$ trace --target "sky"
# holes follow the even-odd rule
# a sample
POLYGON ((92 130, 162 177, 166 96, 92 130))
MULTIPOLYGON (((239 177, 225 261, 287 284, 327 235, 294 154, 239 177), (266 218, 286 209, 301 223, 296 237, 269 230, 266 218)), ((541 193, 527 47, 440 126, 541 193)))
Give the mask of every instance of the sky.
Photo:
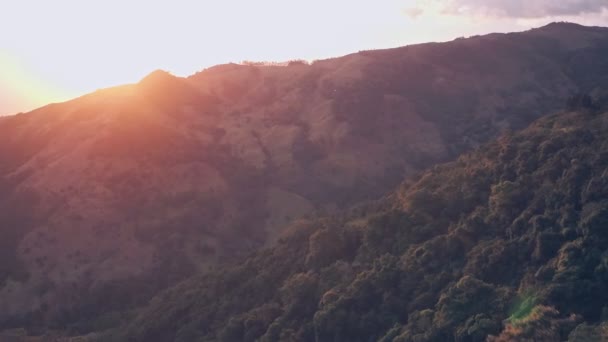
POLYGON ((19 0, 0 3, 0 115, 28 111, 51 102, 59 102, 110 86, 136 82, 152 71, 162 69, 179 76, 186 76, 216 64, 246 61, 284 61, 292 59, 312 60, 338 56, 362 50, 388 48, 429 41, 444 41, 484 33, 522 31, 556 21, 569 21, 587 25, 608 26, 608 0, 312 0, 302 1, 280 0, 170 0, 19 0))

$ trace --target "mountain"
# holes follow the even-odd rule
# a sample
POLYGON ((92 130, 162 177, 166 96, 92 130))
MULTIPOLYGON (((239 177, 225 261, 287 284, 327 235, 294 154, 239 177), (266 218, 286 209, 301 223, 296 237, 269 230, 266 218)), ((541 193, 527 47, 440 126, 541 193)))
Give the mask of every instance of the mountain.
POLYGON ((584 341, 606 340, 608 278, 608 100, 602 107, 584 108, 544 117, 520 133, 508 134, 450 163, 440 165, 411 179, 380 201, 357 207, 341 217, 315 219, 300 223, 274 247, 257 253, 239 265, 193 278, 159 295, 114 339, 133 341, 487 341, 584 341))
POLYGON ((442 43, 416 45, 395 49, 363 52, 310 64, 295 61, 284 65, 232 64, 210 68, 185 79, 158 70, 136 84, 107 89, 61 104, 50 105, 26 114, 0 118, 0 307, 0 326, 8 328, 25 326, 32 331, 54 328, 85 332, 111 327, 132 309, 144 305, 155 293, 192 275, 240 260, 263 246, 271 246, 288 230, 308 231, 298 219, 339 212, 356 204, 380 197, 404 180, 433 165, 452 160, 509 130, 519 130, 543 115, 563 108, 566 99, 575 94, 590 94, 597 99, 600 90, 608 88, 608 29, 567 24, 554 24, 523 33, 486 35, 442 43))

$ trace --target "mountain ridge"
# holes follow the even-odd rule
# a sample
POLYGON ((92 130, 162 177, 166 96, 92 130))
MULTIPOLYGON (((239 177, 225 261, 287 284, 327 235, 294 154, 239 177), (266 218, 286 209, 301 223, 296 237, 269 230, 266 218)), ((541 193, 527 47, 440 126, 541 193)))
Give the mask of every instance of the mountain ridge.
POLYGON ((0 267, 0 304, 5 309, 0 315, 4 326, 58 327, 86 331, 97 317, 144 305, 155 293, 189 276, 239 259, 279 239, 291 223, 298 227, 299 218, 334 212, 381 196, 405 179, 431 166, 451 160, 498 136, 502 131, 522 128, 541 116, 562 108, 568 96, 578 93, 594 93, 608 85, 607 60, 608 30, 568 29, 578 42, 574 45, 553 34, 529 32, 487 36, 386 50, 368 51, 314 63, 282 66, 232 65, 213 67, 185 79, 162 72, 153 73, 135 84, 102 90, 65 103, 50 105, 29 113, 0 119, 0 134, 7 140, 0 145, 0 185, 9 190, 0 193, 0 203, 14 203, 14 207, 0 211, 0 219, 11 223, 0 226, 0 237, 7 241, 6 260, 0 267), (100 307, 91 313, 92 302, 100 307), (114 301, 104 301, 110 294, 114 301))

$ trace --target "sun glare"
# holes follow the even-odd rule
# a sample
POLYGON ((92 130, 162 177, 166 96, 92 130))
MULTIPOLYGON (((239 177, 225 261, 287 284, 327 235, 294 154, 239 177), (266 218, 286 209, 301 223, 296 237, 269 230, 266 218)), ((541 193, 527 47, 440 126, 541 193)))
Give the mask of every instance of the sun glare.
POLYGON ((29 68, 23 64, 20 60, 10 55, 6 52, 0 50, 0 114, 14 113, 33 109, 49 103, 65 100, 75 95, 59 88, 50 82, 41 79, 29 71, 29 68))

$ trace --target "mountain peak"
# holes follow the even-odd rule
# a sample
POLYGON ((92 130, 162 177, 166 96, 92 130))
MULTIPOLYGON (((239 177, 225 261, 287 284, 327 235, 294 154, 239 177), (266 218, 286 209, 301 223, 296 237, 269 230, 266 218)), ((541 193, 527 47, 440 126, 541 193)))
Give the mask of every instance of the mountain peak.
POLYGON ((156 84, 161 83, 165 81, 168 81, 175 80, 177 77, 167 71, 159 69, 152 72, 140 80, 139 84, 156 84))
POLYGON ((531 31, 550 32, 605 32, 606 28, 602 27, 592 26, 585 26, 577 23, 562 21, 558 22, 553 22, 541 27, 540 27, 531 31))
POLYGON ((554 22, 542 27, 528 31, 531 36, 548 38, 558 43, 564 48, 569 51, 587 48, 596 45, 598 39, 602 41, 608 32, 608 28, 600 27, 584 26, 579 24, 568 22, 554 22))
POLYGON ((557 22, 552 22, 544 26, 539 28, 539 29, 543 30, 544 29, 552 29, 559 28, 563 29, 566 28, 573 29, 577 29, 584 28, 585 26, 572 22, 563 21, 559 21, 557 22))

